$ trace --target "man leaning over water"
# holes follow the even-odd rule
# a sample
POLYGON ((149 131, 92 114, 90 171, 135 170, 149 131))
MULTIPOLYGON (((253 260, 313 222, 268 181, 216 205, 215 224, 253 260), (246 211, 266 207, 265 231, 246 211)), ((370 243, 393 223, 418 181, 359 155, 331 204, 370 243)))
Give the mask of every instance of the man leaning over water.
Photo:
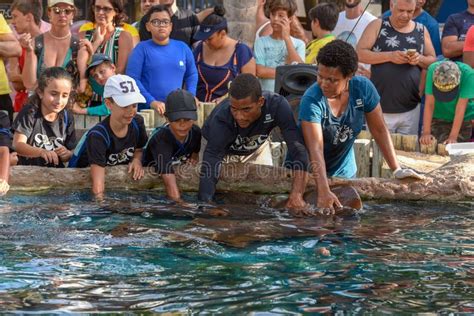
POLYGON ((303 197, 306 181, 308 158, 303 139, 298 129, 290 106, 285 98, 277 94, 267 91, 263 92, 258 78, 250 74, 241 74, 234 79, 229 90, 229 97, 216 107, 206 121, 201 132, 207 143, 203 154, 198 197, 200 201, 210 202, 213 198, 223 160, 250 163, 271 165, 270 133, 275 127, 279 127, 288 147, 289 154, 292 159, 292 167, 294 174, 292 189, 286 207, 295 210, 305 209, 306 205, 303 197))

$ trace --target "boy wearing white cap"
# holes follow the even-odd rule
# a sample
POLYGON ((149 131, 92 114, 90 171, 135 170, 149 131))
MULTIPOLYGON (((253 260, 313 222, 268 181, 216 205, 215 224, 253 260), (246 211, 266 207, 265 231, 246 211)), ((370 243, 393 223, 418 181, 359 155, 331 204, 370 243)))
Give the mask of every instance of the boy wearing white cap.
POLYGON ((142 96, 134 79, 125 75, 113 75, 107 81, 104 88, 105 102, 111 113, 106 119, 95 126, 85 134, 77 146, 69 165, 71 167, 84 167, 91 166, 92 190, 96 196, 101 197, 105 187, 105 167, 126 164, 130 165, 128 171, 132 174, 134 181, 142 178, 144 174, 141 160, 144 147, 148 139, 143 118, 137 115, 137 103, 144 103, 146 99, 142 96))

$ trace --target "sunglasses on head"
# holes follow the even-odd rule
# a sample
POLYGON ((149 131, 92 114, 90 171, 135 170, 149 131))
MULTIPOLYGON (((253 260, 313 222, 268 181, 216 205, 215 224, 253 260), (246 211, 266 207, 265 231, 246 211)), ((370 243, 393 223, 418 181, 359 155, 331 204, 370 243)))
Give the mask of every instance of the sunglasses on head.
POLYGON ((61 15, 59 14, 66 13, 64 14, 69 15, 75 12, 75 10, 74 8, 70 8, 62 9, 58 7, 52 7, 51 9, 53 13, 57 14, 55 15, 61 15))

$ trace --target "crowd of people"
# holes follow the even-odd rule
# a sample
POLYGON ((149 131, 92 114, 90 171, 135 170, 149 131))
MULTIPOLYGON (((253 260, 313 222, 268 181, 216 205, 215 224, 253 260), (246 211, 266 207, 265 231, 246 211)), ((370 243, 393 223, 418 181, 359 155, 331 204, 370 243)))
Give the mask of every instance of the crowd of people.
POLYGON ((389 11, 378 18, 366 11, 359 0, 346 0, 342 13, 333 3, 319 3, 309 11, 311 33, 304 30, 295 14, 298 8, 294 0, 259 0, 256 21, 256 37, 252 47, 230 36, 225 9, 219 5, 196 14, 178 7, 174 0, 141 0, 142 18, 128 25, 122 0, 93 0, 90 9, 91 21, 82 25, 77 36, 70 31, 76 10, 73 0, 48 0, 47 15, 50 23, 41 20, 43 12, 40 0, 13 0, 11 28, 0 14, 0 194, 8 191, 9 166, 17 164, 50 167, 90 167, 93 193, 100 198, 105 193, 105 167, 126 164, 133 179, 140 180, 148 166, 163 178, 168 198, 180 202, 181 198, 173 168, 176 164, 201 162, 201 172, 198 199, 206 202, 213 201, 222 163, 235 162, 272 165, 270 146, 272 130, 278 127, 288 147, 285 166, 294 170, 294 181, 286 207, 299 212, 308 206, 303 198, 308 175, 312 174, 317 181, 318 207, 333 209, 342 206, 328 186, 328 176, 355 178, 356 170, 353 143, 364 126, 368 127, 396 178, 422 178, 416 171, 400 168, 389 133, 420 135, 420 143, 472 141, 474 112, 474 0, 467 0, 467 11, 450 15, 440 35, 438 22, 423 8, 426 0, 392 0, 389 11), (274 92, 277 66, 309 63, 318 69, 317 82, 308 88, 302 98, 297 121, 286 98, 274 92), (73 114, 107 116, 77 140, 73 114), (148 135, 142 117, 136 114, 143 109, 153 109, 168 121, 148 135), (213 102, 218 104, 201 129, 195 125, 200 102, 213 102), (16 93, 12 102, 10 86, 16 93))

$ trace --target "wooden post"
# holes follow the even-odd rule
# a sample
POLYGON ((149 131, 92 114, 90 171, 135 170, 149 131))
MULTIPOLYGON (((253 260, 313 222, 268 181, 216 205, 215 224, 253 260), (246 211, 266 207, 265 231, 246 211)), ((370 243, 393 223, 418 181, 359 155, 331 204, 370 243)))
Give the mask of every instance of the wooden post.
POLYGON ((148 113, 149 115, 149 128, 154 128, 155 126, 155 110, 153 109, 146 109, 139 111, 141 112, 148 113))
POLYGON ((201 129, 204 123, 205 115, 205 104, 207 103, 199 102, 197 105, 197 115, 198 119, 196 123, 201 129))
POLYGON ((434 138, 432 138, 432 140, 430 144, 429 145, 425 145, 420 143, 420 152, 426 154, 436 154, 437 150, 437 140, 434 138))
POLYGON ((86 127, 85 122, 85 115, 78 114, 74 114, 75 129, 84 129, 86 127))
POLYGON ((416 135, 402 135, 402 149, 405 151, 409 152, 413 152, 417 151, 418 140, 418 136, 416 135))
POLYGON ((376 140, 372 140, 372 161, 371 176, 374 177, 381 177, 381 172, 383 160, 383 157, 379 147, 378 146, 375 141, 376 140))
POLYGON ((444 156, 448 156, 449 154, 447 150, 446 149, 446 145, 444 144, 438 144, 437 149, 438 156, 439 155, 444 156))
POLYGON ((371 165, 370 157, 371 141, 367 139, 356 139, 354 145, 354 151, 356 160, 357 168, 357 178, 370 177, 371 165))
POLYGON ((395 150, 402 150, 402 134, 397 133, 393 133, 392 135, 391 133, 392 142, 394 146, 395 150))
POLYGON ((137 113, 139 115, 143 117, 145 128, 149 128, 151 126, 150 123, 150 114, 146 112, 141 111, 137 113))
POLYGON ((357 138, 358 139, 366 139, 370 140, 372 139, 372 135, 371 135, 370 131, 366 130, 362 130, 359 134, 357 138))
POLYGON ((93 127, 102 120, 100 118, 99 116, 95 116, 85 115, 85 126, 83 126, 87 129, 89 129, 93 127))

